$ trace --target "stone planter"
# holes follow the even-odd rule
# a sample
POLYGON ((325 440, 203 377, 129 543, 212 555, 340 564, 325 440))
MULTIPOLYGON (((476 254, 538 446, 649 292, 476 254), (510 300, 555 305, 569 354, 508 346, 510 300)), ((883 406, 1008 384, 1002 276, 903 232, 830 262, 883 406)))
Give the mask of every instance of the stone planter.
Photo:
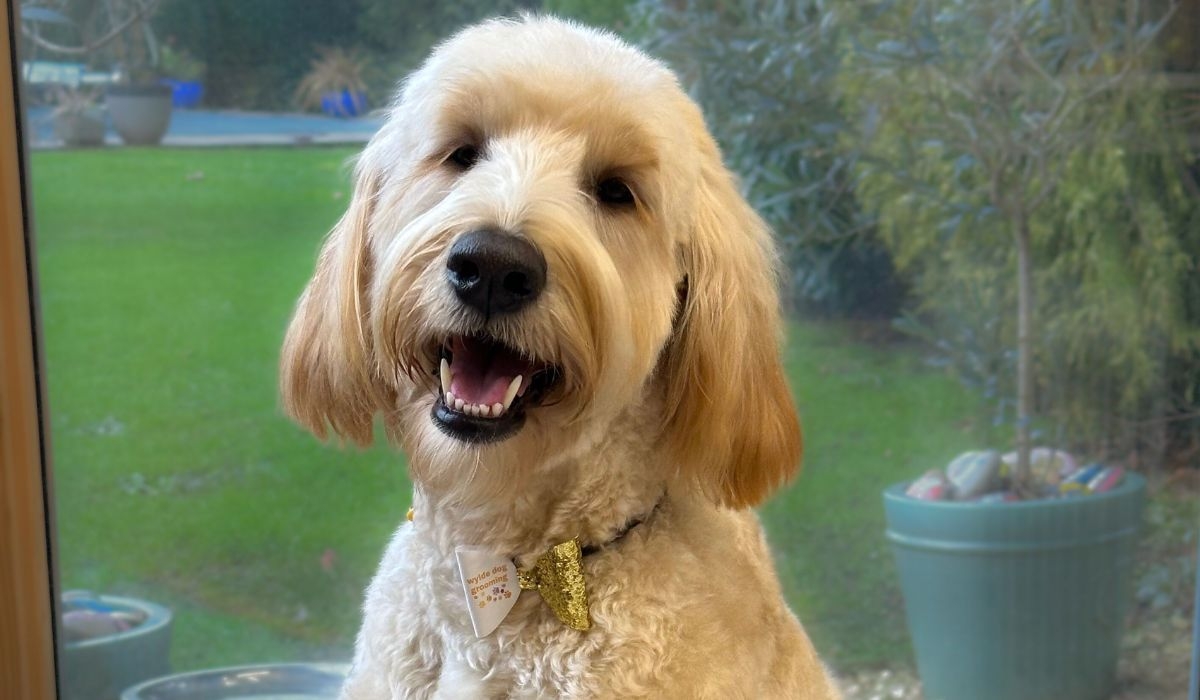
POLYGON ((84 110, 61 111, 54 114, 53 121, 54 134, 68 146, 77 147, 90 147, 99 146, 104 143, 105 129, 104 113, 100 107, 92 107, 84 110))
POLYGON ((168 85, 154 84, 155 85, 111 86, 105 99, 115 129, 127 145, 156 145, 160 143, 169 125, 172 107, 172 88, 168 85))

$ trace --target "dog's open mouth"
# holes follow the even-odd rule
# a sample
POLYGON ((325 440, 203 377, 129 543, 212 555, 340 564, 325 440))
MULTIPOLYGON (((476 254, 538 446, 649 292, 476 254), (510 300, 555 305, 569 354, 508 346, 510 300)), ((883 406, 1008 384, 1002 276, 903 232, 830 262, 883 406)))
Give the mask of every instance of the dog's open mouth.
POLYGON ((502 440, 516 433, 524 424, 527 409, 539 405, 559 380, 560 372, 553 364, 543 362, 488 336, 466 335, 450 337, 440 348, 439 395, 433 406, 432 419, 441 430, 451 436, 464 441, 481 443, 502 440))

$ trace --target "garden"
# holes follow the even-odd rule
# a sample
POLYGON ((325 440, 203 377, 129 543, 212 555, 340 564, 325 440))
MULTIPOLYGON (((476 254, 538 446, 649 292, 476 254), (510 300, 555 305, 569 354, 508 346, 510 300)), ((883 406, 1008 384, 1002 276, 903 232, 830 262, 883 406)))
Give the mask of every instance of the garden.
MULTIPOLYGON (((1014 451, 1013 498, 1034 500, 1032 447, 1047 444, 1148 479, 1143 528, 1125 565, 1129 586, 1115 693, 1121 698, 1180 697, 1187 685, 1200 509, 1200 173, 1195 134, 1200 133, 1200 60, 1187 40, 1200 21, 1172 3, 857 3, 748 1, 733 3, 555 3, 546 7, 611 26, 669 62, 697 98, 752 200, 780 235, 789 272, 786 366, 806 434, 801 476, 760 510, 788 599, 852 697, 922 697, 902 590, 880 495, 972 450, 1014 451)), ((171 663, 175 671, 255 662, 348 659, 365 586, 388 538, 410 503, 403 455, 380 445, 362 451, 321 444, 281 416, 275 382, 281 335, 322 238, 348 204, 350 147, 186 149, 144 148, 38 151, 31 157, 38 271, 50 407, 59 566, 63 587, 146 598, 174 611, 171 663)), ((248 37, 236 57, 209 31, 225 4, 163 4, 155 28, 207 66, 211 104, 293 110, 304 91, 308 52, 274 62, 254 59, 248 37), (259 65, 236 86, 222 85, 223 60, 259 65)), ((386 98, 382 75, 402 70, 448 27, 484 12, 450 4, 427 13, 403 51, 391 50, 379 30, 396 6, 362 1, 327 28, 367 70, 361 86, 370 104, 386 98)))

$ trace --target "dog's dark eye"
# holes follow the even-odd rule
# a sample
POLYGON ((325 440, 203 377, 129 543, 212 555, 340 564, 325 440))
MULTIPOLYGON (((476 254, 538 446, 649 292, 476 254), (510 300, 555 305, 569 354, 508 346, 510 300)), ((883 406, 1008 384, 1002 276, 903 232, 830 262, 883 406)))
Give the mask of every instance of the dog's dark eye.
POLYGON ((454 150, 448 158, 448 162, 464 170, 469 169, 477 163, 480 157, 480 151, 475 145, 464 145, 454 150))
POLYGON ((607 178, 598 183, 596 190, 596 195, 600 202, 612 206, 625 206, 632 205, 635 200, 632 192, 626 183, 617 178, 607 178))

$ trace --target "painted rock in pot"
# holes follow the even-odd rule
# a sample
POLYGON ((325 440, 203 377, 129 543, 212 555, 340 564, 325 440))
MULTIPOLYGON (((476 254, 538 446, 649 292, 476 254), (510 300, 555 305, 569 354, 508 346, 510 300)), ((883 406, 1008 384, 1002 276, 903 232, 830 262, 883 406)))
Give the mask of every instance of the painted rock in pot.
POLYGON ((1102 464, 1094 463, 1076 470, 1065 478, 1059 487, 1059 492, 1064 495, 1081 494, 1086 494, 1091 493, 1090 482, 1103 471, 1104 467, 1102 464))
POLYGON ((130 627, 127 623, 114 615, 88 610, 72 610, 63 614, 62 621, 63 630, 68 641, 76 641, 107 636, 124 631, 130 627))
POLYGON ((1124 470, 1120 467, 1115 466, 1111 467, 1106 467, 1101 470, 1088 482, 1088 490, 1093 493, 1104 493, 1116 487, 1123 481, 1124 475, 1124 470))
POLYGON ((974 499, 994 489, 1000 478, 1001 457, 996 451, 973 451, 960 454, 946 467, 946 476, 952 487, 955 499, 962 500, 974 499))
POLYGON ((921 500, 946 500, 949 496, 949 485, 944 474, 938 470, 930 470, 910 484, 905 492, 908 496, 921 500))
MULTIPOLYGON (((1049 447, 1035 447, 1030 450, 1030 467, 1033 479, 1035 483, 1058 485, 1069 475, 1078 470, 1077 460, 1069 453, 1063 450, 1049 447)), ((1015 470, 1018 458, 1018 452, 1014 451, 1003 455, 1003 476, 1009 477, 1015 470)))

